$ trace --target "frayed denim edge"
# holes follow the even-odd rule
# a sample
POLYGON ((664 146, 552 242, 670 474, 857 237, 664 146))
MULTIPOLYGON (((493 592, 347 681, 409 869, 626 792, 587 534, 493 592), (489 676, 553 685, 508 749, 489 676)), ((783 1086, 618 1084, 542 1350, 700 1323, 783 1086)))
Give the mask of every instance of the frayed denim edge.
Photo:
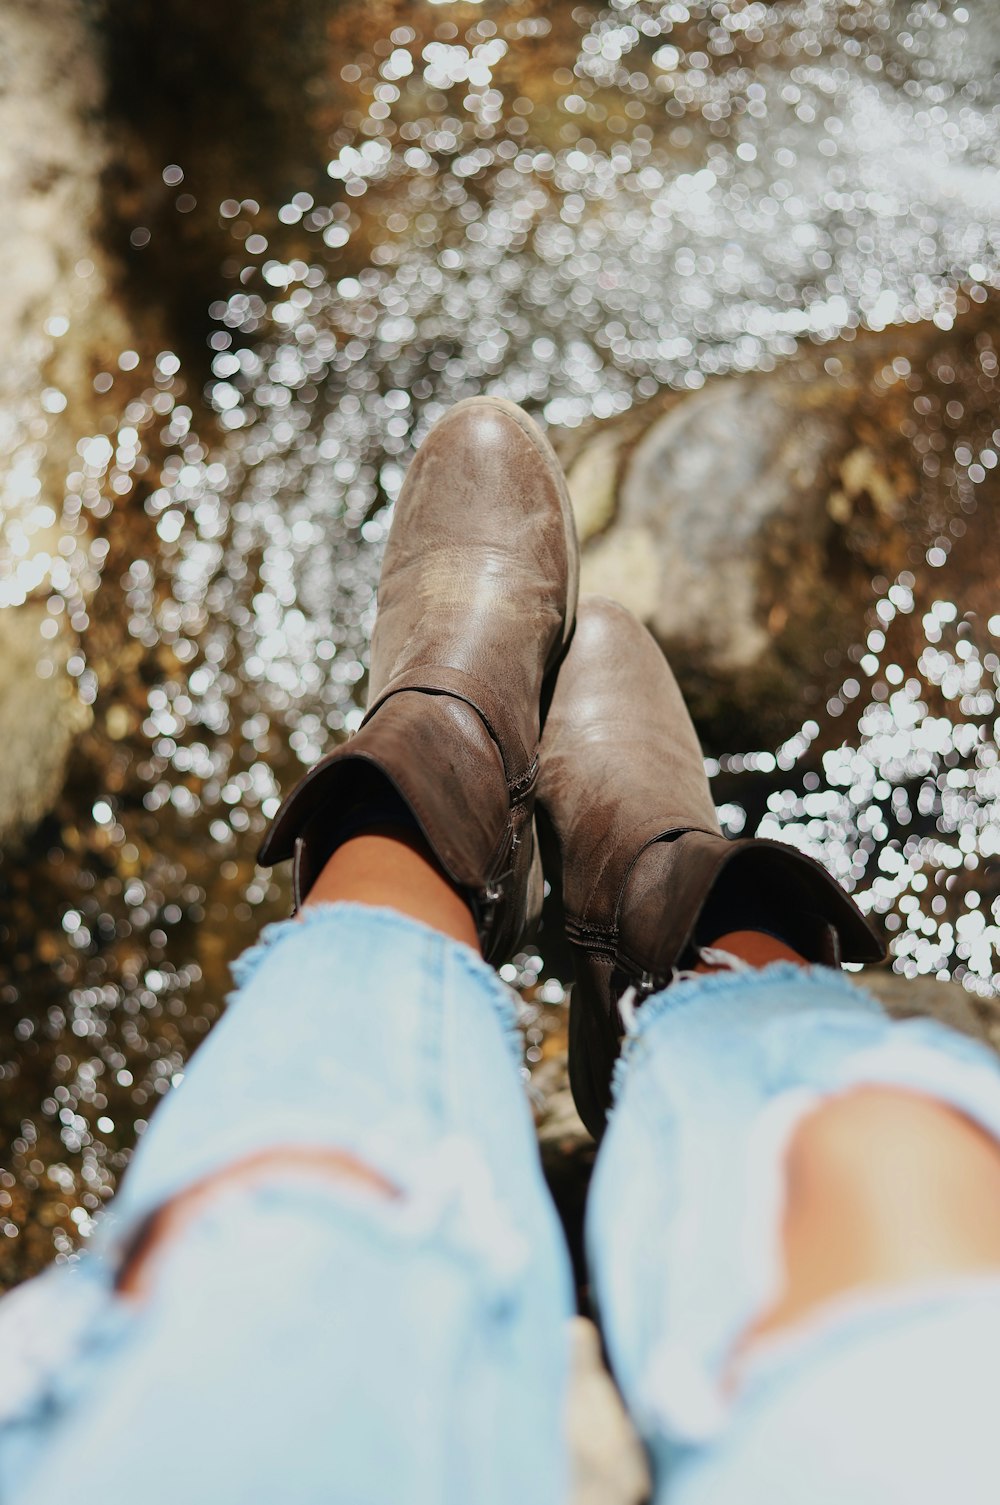
POLYGON ((994 1271, 968 1270, 938 1277, 929 1276, 912 1286, 849 1290, 796 1321, 794 1326, 756 1339, 740 1363, 738 1404, 753 1406, 768 1393, 796 1383, 808 1367, 822 1363, 860 1342, 880 1339, 899 1327, 981 1306, 995 1309, 1000 1302, 1000 1280, 994 1271))
POLYGON ((884 1015, 884 1010, 876 998, 862 986, 849 981, 845 974, 825 966, 804 967, 795 962, 779 961, 760 969, 722 971, 676 982, 645 1000, 637 1010, 634 1027, 627 1034, 613 1072, 612 1082, 613 1102, 617 1103, 630 1068, 630 1059, 638 1042, 648 1036, 663 1018, 687 1006, 702 1003, 706 998, 729 992, 787 990, 797 987, 851 1004, 855 1010, 884 1015))
POLYGON ((286 939, 297 938, 317 927, 333 940, 341 924, 350 924, 352 944, 356 945, 358 922, 404 935, 409 939, 432 940, 440 945, 447 957, 465 971, 474 986, 485 991, 497 1017, 515 1065, 519 1071, 523 1063, 523 1044, 517 1023, 521 1003, 519 997, 498 975, 491 966, 464 944, 411 917, 385 906, 374 906, 348 901, 307 905, 295 918, 271 923, 262 930, 258 940, 229 964, 236 987, 225 996, 227 1006, 236 1002, 240 992, 250 983, 269 953, 286 939))

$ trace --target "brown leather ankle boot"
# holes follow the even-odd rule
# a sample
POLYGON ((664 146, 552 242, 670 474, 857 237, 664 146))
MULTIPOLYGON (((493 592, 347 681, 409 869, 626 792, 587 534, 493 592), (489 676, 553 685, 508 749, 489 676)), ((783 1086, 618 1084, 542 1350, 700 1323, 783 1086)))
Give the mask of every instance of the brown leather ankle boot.
POLYGON ((498 398, 476 398, 457 404, 435 425, 412 462, 394 514, 383 563, 371 652, 368 710, 359 732, 312 767, 283 804, 261 849, 260 861, 271 864, 293 857, 295 902, 300 905, 332 850, 378 806, 384 789, 422 832, 444 871, 472 902, 484 955, 502 960, 538 915, 542 890, 533 819, 542 686, 562 653, 572 631, 579 578, 576 533, 561 471, 546 438, 521 409, 498 398))
POLYGON ((697 948, 737 929, 766 929, 810 962, 871 961, 883 956, 883 947, 855 905, 819 864, 781 843, 760 839, 728 840, 720 832, 696 732, 670 668, 650 634, 626 608, 601 597, 581 600, 574 639, 560 669, 542 740, 538 798, 558 840, 563 868, 562 891, 576 975, 570 1014, 570 1079, 578 1110, 591 1132, 599 1137, 610 1102, 612 1072, 624 1031, 617 1003, 628 987, 644 995, 669 984, 674 969, 696 960, 697 948))

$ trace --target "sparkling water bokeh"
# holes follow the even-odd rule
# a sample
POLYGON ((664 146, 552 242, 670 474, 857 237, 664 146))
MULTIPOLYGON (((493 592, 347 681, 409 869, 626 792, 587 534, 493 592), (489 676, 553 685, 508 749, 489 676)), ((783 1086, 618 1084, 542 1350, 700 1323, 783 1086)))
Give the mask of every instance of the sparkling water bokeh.
MULTIPOLYGON (((227 961, 286 905, 283 879, 255 866, 254 852, 283 787, 360 719, 381 549, 408 461, 431 425, 457 399, 487 390, 520 402, 564 434, 615 418, 666 389, 695 392, 711 380, 774 370, 806 346, 832 347, 827 371, 847 381, 844 350, 878 333, 891 347, 871 386, 921 487, 900 568, 872 579, 838 685, 779 746, 708 748, 725 829, 776 836, 822 859, 886 925, 898 972, 955 979, 984 1003, 998 992, 1000 602, 996 599, 997 356, 993 335, 1000 227, 1000 19, 987 7, 879 1, 621 3, 603 6, 416 4, 388 35, 362 18, 334 64, 340 109, 317 170, 280 200, 193 197, 182 161, 159 169, 179 217, 208 216, 228 243, 207 308, 210 381, 170 349, 126 348, 93 379, 114 423, 81 436, 57 508, 44 498, 9 522, 0 567, 0 605, 45 600, 44 639, 74 638, 67 668, 91 715, 59 807, 34 836, 27 863, 5 860, 2 922, 10 960, 3 982, 2 1110, 11 1148, 0 1175, 0 1281, 71 1252, 114 1187, 135 1138, 223 1004, 227 961), (923 367, 907 357, 909 325, 940 335, 923 367)), ((546 939, 504 972, 528 997, 528 1063, 542 1059, 544 1008, 563 1008, 565 976, 545 964, 546 939)), ((46 437, 11 437, 26 496, 45 468, 46 437)), ((67 394, 49 385, 37 397, 50 426, 61 422, 67 394)), ((141 257, 154 232, 137 222, 128 240, 141 257)), ((57 312, 43 333, 54 349, 68 330, 57 312)))

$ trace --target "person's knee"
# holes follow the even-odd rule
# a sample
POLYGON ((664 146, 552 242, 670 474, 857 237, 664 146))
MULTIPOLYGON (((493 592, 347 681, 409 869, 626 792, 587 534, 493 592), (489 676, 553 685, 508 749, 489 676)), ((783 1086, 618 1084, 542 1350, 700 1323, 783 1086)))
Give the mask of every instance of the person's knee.
POLYGON ((966 1271, 1000 1267, 1000 1145, 968 1118, 934 1098, 891 1088, 864 1087, 828 1100, 802 1122, 792 1140, 786 1162, 785 1245, 790 1287, 818 1294, 852 1287, 903 1284, 966 1271))
POLYGON ((774 1304, 755 1321, 740 1347, 767 1333, 794 1324, 813 1310, 851 1291, 875 1291, 1000 1270, 1000 1145, 967 1117, 933 1098, 893 1088, 862 1087, 828 1099, 800 1122, 786 1154, 783 1230, 784 1281, 774 1304))
POLYGON ((140 1300, 149 1290, 154 1266, 161 1255, 205 1209, 238 1188, 305 1180, 351 1187, 381 1198, 397 1198, 400 1190, 372 1168, 349 1152, 318 1146, 283 1146, 261 1151, 226 1165, 181 1191, 163 1205, 144 1222, 122 1264, 116 1286, 121 1295, 140 1300))
POLYGON ((944 1103, 927 1096, 890 1087, 865 1086, 829 1099, 803 1120, 792 1140, 786 1162, 788 1201, 851 1191, 857 1199, 868 1199, 876 1209, 904 1198, 918 1204, 943 1183, 958 1187, 987 1181, 993 1190, 1000 1190, 1000 1145, 964 1115, 944 1103))

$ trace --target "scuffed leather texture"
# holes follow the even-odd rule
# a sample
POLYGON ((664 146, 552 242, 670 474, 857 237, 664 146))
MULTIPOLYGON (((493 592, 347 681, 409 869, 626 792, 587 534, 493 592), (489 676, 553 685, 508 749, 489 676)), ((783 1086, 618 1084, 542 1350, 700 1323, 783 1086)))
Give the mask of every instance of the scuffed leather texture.
POLYGON ((560 670, 543 735, 538 794, 559 843, 567 933, 573 948, 576 984, 571 1005, 570 1076, 581 1117, 596 1136, 602 1131, 622 1029, 617 1003, 627 986, 645 991, 668 984, 674 967, 687 959, 709 896, 725 881, 735 928, 776 928, 808 959, 832 964, 842 949, 844 960, 878 960, 884 949, 854 904, 819 864, 781 844, 762 840, 728 841, 720 832, 699 740, 669 665, 650 634, 626 608, 600 597, 586 597, 580 602, 574 638, 560 670))
POLYGON ((581 601, 574 638, 560 671, 549 711, 541 751, 539 795, 558 837, 564 857, 563 890, 567 913, 580 927, 615 929, 618 901, 628 870, 644 844, 668 831, 696 827, 718 834, 720 830, 709 790, 697 735, 669 665, 651 635, 626 608, 606 598, 587 596, 581 601))
POLYGON ((412 462, 396 506, 384 557, 370 660, 368 712, 359 732, 310 770, 281 808, 261 851, 261 861, 273 863, 291 856, 297 840, 296 870, 302 897, 319 869, 323 827, 333 825, 350 794, 353 770, 361 761, 379 770, 405 800, 442 866, 473 897, 485 956, 494 960, 508 954, 541 910, 541 876, 532 821, 543 683, 557 662, 572 631, 578 587, 578 551, 572 514, 558 461, 540 431, 521 409, 500 399, 476 397, 452 408, 431 431, 412 462))
POLYGON ((540 683, 568 637, 576 604, 577 555, 570 508, 558 462, 540 432, 518 408, 490 397, 457 404, 436 426, 418 452, 407 475, 386 546, 370 660, 370 704, 374 704, 397 679, 440 665, 460 672, 504 707, 521 747, 503 746, 505 765, 533 758, 538 741, 540 683))
POLYGON ((839 960, 869 962, 881 959, 884 948, 854 903, 820 864, 784 844, 757 838, 736 840, 692 830, 671 840, 654 842, 638 855, 619 900, 618 953, 628 972, 649 974, 662 986, 692 943, 709 944, 728 929, 767 929, 781 936, 807 961, 826 964, 839 960), (725 881, 730 897, 720 929, 711 934, 698 934, 699 920, 714 890, 725 881))

